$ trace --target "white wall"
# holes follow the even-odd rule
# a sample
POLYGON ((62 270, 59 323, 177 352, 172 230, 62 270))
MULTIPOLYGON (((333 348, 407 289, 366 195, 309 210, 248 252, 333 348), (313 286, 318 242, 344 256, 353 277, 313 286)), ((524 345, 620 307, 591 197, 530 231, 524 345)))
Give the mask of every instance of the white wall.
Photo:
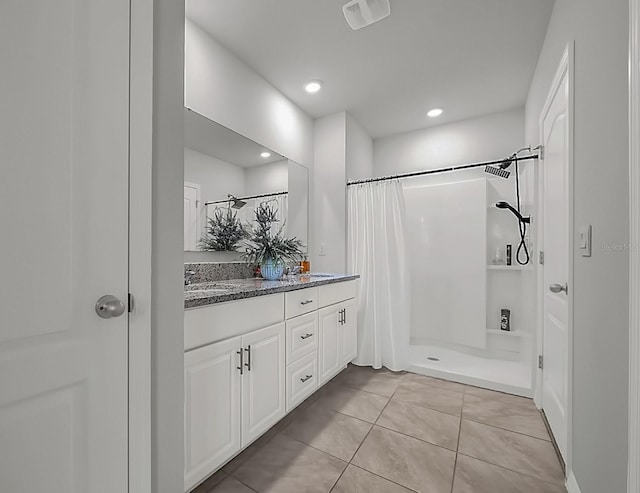
POLYGON ((152 224, 151 361, 151 453, 151 490, 155 493, 176 493, 184 490, 183 429, 184 425, 183 402, 184 348, 183 319, 184 314, 183 269, 183 144, 183 80, 182 71, 184 55, 184 3, 171 0, 158 0, 153 3, 154 30, 153 35, 153 135, 152 224))
POLYGON ((372 176, 373 172, 373 142, 371 138, 356 120, 351 115, 347 113, 346 120, 346 172, 347 180, 352 180, 366 178, 372 176))
POLYGON ((271 149, 308 167, 313 165, 313 120, 248 66, 237 58, 190 20, 186 20, 185 81, 185 105, 213 120, 271 149))
POLYGON ((288 184, 289 164, 288 160, 283 160, 256 167, 248 168, 245 171, 245 194, 250 196, 259 194, 280 192, 288 190, 288 184))
POLYGON ((322 272, 346 272, 346 113, 342 112, 316 120, 315 125, 315 145, 313 179, 314 186, 312 200, 311 270, 322 272), (320 255, 320 247, 323 243, 325 247, 325 255, 320 255))
POLYGON ((483 161, 506 157, 524 145, 524 107, 512 110, 392 136, 380 138, 374 141, 374 176, 380 176, 483 161))
POLYGON ((629 259, 627 247, 629 241, 628 152, 628 2, 624 0, 557 0, 526 105, 526 134, 529 142, 538 143, 538 120, 553 77, 567 43, 575 39, 575 128, 574 219, 576 228, 589 224, 593 225, 593 257, 584 259, 576 250, 573 255, 574 275, 574 333, 573 470, 582 493, 626 492, 627 460, 627 399, 629 327, 628 320, 628 279, 629 259), (620 246, 611 250, 604 249, 604 245, 620 246))
POLYGON ((246 188, 245 179, 245 169, 194 150, 189 148, 184 148, 184 181, 199 184, 201 188, 201 202, 213 201, 226 199, 228 194, 239 196, 245 195, 246 188))

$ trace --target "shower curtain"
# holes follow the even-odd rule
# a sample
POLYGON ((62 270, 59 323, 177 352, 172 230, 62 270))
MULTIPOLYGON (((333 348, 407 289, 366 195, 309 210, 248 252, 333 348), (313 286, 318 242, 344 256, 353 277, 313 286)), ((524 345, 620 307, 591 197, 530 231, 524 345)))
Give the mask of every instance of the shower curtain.
POLYGON ((350 272, 361 275, 358 296, 358 355, 353 364, 377 368, 386 367, 392 370, 405 369, 409 338, 410 306, 408 265, 405 248, 405 212, 402 185, 396 180, 352 185, 348 189, 348 267, 350 272))

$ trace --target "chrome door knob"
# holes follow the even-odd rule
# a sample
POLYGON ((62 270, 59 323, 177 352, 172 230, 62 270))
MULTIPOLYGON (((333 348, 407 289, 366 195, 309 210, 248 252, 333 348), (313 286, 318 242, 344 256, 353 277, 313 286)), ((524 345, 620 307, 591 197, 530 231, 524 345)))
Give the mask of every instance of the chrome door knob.
POLYGON ((549 287, 550 291, 554 293, 559 293, 564 291, 567 295, 568 293, 568 284, 566 283, 562 285, 555 283, 556 284, 551 284, 549 287))
POLYGON ((96 303, 95 308, 96 313, 102 318, 107 319, 121 316, 125 311, 126 307, 124 303, 119 299, 112 295, 105 295, 100 298, 96 303))

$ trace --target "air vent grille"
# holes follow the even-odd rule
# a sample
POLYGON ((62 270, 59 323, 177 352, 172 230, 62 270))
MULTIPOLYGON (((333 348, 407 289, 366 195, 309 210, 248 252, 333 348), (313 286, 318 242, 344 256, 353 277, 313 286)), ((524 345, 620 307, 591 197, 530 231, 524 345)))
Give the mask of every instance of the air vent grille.
POLYGON ((343 6, 343 11, 345 18, 352 29, 357 30, 374 23, 390 15, 390 7, 389 0, 352 0, 343 6))

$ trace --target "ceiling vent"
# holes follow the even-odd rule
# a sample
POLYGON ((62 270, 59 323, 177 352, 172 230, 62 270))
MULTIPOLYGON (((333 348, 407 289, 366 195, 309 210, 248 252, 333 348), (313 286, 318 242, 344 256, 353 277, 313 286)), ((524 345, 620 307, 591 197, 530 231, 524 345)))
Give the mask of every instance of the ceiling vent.
POLYGON ((353 30, 358 30, 376 22, 390 15, 390 7, 389 0, 352 0, 343 6, 343 13, 348 23, 353 30))

